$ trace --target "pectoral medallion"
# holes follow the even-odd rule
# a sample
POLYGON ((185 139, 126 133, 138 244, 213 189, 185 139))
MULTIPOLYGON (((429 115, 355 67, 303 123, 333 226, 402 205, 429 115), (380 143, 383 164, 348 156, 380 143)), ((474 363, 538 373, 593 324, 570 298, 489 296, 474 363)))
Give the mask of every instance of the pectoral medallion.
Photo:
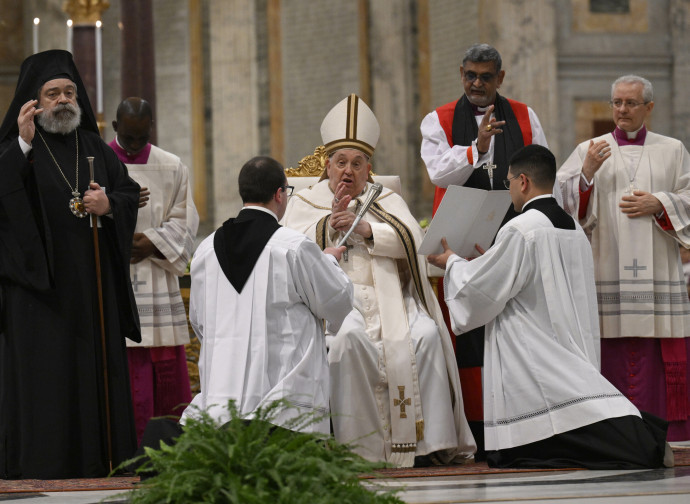
POLYGON ((635 186, 634 182, 631 182, 627 189, 624 192, 624 196, 634 196, 634 192, 640 190, 635 186))
POLYGON ((84 203, 80 196, 80 193, 76 192, 76 193, 73 192, 74 197, 69 201, 69 207, 71 211, 75 216, 79 218, 85 218, 88 214, 85 209, 84 203))

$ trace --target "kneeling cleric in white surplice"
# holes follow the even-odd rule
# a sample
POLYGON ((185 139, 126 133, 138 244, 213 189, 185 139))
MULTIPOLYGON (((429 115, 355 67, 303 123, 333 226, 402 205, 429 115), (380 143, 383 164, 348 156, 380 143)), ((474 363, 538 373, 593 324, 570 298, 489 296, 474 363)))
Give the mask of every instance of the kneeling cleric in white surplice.
MULTIPOLYGON (((511 220, 499 231, 494 245, 480 257, 468 262, 454 254, 444 241, 445 253, 427 258, 433 265, 446 268, 445 295, 454 331, 459 334, 485 324, 484 405, 487 460, 491 467, 586 467, 592 469, 629 469, 661 466, 665 455, 666 422, 642 413, 599 373, 599 327, 591 249, 584 231, 557 203, 551 194, 556 174, 555 157, 545 148, 536 144, 522 148, 512 156, 506 181, 515 210, 523 212, 511 220)), ((462 345, 462 333, 456 342, 462 345)))
MULTIPOLYGON (((384 189, 346 241, 348 248, 339 263, 354 284, 355 307, 338 332, 328 338, 331 381, 331 406, 334 433, 337 440, 355 445, 355 451, 370 460, 387 461, 400 466, 412 466, 416 456, 430 455, 417 463, 456 463, 471 459, 475 445, 464 415, 458 371, 450 339, 437 302, 425 273, 424 258, 415 252, 424 233, 401 197, 390 189, 384 189)), ((354 223, 355 214, 369 188, 371 166, 369 162, 379 136, 378 122, 369 107, 353 94, 334 107, 322 122, 321 133, 329 158, 321 182, 292 196, 283 223, 310 236, 323 248, 338 243, 354 223)))
POLYGON ((279 225, 278 220, 283 216, 292 188, 288 186, 282 166, 270 157, 257 157, 247 162, 240 172, 238 183, 244 206, 236 218, 227 220, 221 228, 204 240, 195 253, 191 265, 190 321, 201 343, 199 367, 201 391, 182 415, 182 424, 199 409, 206 410, 222 424, 230 420, 227 405, 231 398, 245 418, 252 419, 256 409, 279 399, 286 399, 292 407, 280 412, 272 423, 291 428, 290 421, 300 413, 314 412, 321 421, 302 426, 301 430, 329 433, 328 407, 329 376, 322 319, 337 330, 352 308, 352 283, 336 264, 343 248, 322 251, 304 235, 279 225))

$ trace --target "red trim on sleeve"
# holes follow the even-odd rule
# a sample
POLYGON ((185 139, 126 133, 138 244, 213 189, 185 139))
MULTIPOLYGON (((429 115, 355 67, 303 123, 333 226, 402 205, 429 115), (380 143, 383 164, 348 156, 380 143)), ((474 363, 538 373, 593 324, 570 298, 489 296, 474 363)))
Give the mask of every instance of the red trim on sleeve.
POLYGON ((592 183, 586 191, 582 191, 579 187, 579 192, 580 200, 578 212, 578 217, 580 220, 585 218, 589 201, 593 187, 592 183))
POLYGON ((655 216, 655 218, 657 222, 662 229, 666 231, 670 231, 674 229, 669 216, 668 215, 665 209, 663 211, 663 217, 659 218, 655 216))
POLYGON ((473 157, 472 146, 469 146, 466 153, 469 163, 473 165, 474 163, 473 157))

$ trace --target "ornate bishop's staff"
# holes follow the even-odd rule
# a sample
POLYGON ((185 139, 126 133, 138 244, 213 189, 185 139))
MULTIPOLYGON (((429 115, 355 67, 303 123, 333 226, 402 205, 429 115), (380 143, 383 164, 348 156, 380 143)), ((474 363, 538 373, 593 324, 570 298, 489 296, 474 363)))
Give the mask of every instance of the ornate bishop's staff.
MULTIPOLYGON (((93 231, 95 263, 100 322, 102 353, 104 388, 107 443, 107 453, 110 472, 113 468, 112 445, 110 413, 109 390, 108 367, 107 358, 103 300, 101 271, 98 232, 98 216, 95 214, 91 214, 91 222, 93 231)), ((94 176, 93 156, 88 156, 87 159, 89 164, 90 176, 90 183, 95 183, 94 176)))

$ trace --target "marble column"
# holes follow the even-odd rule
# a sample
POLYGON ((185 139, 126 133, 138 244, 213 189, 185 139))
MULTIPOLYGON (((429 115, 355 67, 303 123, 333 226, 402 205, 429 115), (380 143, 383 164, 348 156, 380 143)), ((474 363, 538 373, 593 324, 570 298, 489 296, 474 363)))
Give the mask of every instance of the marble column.
POLYGON ((686 148, 690 148, 690 99, 687 95, 687 87, 690 80, 690 53, 688 49, 690 45, 690 0, 670 0, 669 10, 671 49, 673 56, 673 62, 671 78, 671 84, 673 103, 671 110, 672 124, 672 136, 679 139, 685 144, 686 148))
POLYGON ((237 187, 237 177, 244 163, 259 152, 258 99, 256 56, 256 13, 253 3, 242 0, 228 0, 224 2, 209 2, 210 36, 210 51, 212 120, 213 196, 213 220, 216 227, 237 213, 242 206, 237 187))
MULTIPOLYGON (((121 41, 122 46, 121 59, 121 99, 133 96, 137 96, 145 99, 149 102, 156 118, 156 104, 155 51, 152 0, 121 0, 121 41)), ((154 127, 151 137, 151 143, 157 144, 156 129, 154 127)))
POLYGON ((480 42, 491 44, 500 52, 506 74, 504 82, 499 92, 505 96, 526 103, 536 112, 544 129, 549 146, 558 159, 558 139, 556 135, 558 123, 558 87, 556 33, 556 0, 534 0, 527 2, 520 0, 481 0, 479 6, 480 42))
POLYGON ((74 24, 73 31, 73 58, 85 87, 94 114, 97 112, 96 107, 97 101, 96 78, 95 36, 95 26, 92 24, 74 24))
MULTIPOLYGON (((102 20, 103 13, 111 6, 108 0, 93 0, 87 4, 78 0, 66 0, 63 5, 63 10, 73 21, 73 58, 85 87, 92 108, 98 122, 99 129, 103 135, 105 125, 103 111, 98 111, 97 67, 96 42, 96 23, 102 20)), ((103 83, 101 83, 100 98, 104 101, 104 90, 103 83)), ((101 78, 103 70, 104 61, 102 58, 103 52, 101 49, 101 78)))
POLYGON ((418 189, 422 184, 422 175, 417 162, 420 146, 418 112, 418 70, 416 34, 416 2, 412 0, 402 0, 398 2, 381 2, 373 1, 369 2, 370 36, 371 106, 380 124, 381 134, 372 163, 374 172, 387 175, 400 175, 404 197, 414 214, 424 195, 418 189))

